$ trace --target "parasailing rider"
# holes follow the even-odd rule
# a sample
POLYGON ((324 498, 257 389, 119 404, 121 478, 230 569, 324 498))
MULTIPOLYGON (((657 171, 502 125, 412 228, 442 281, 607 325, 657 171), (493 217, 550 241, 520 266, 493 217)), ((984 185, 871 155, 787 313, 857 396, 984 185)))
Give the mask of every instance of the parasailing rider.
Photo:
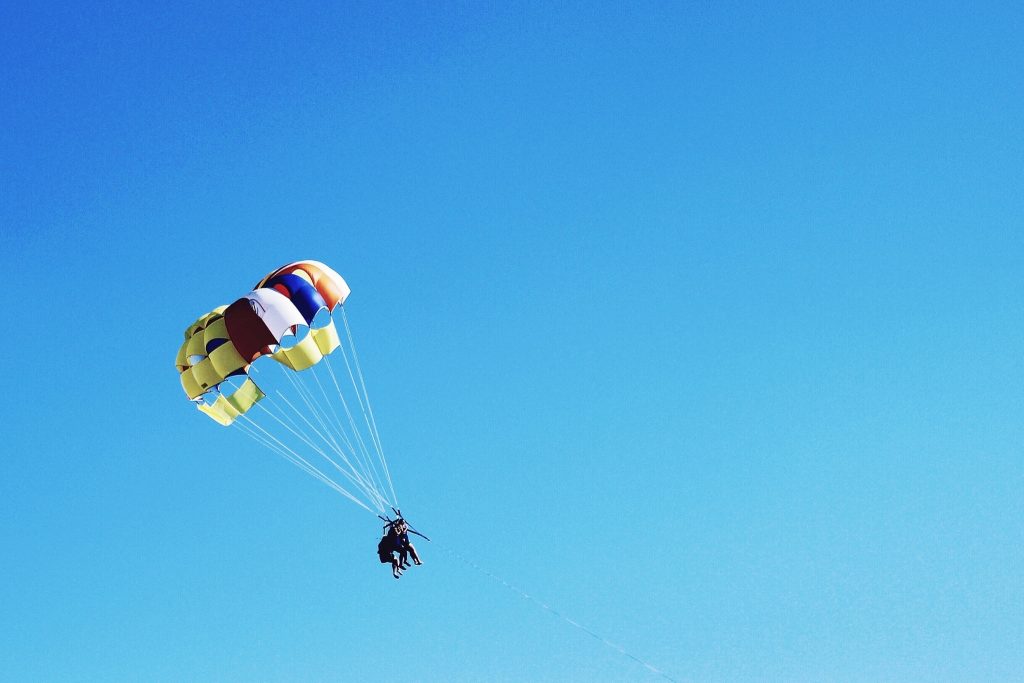
POLYGON ((399 560, 400 568, 404 569, 409 567, 408 560, 408 556, 412 556, 413 562, 417 565, 423 564, 409 538, 409 525, 404 519, 400 518, 396 521, 394 528, 398 535, 399 553, 399 560))
POLYGON ((409 539, 409 533, 417 534, 430 541, 430 539, 409 526, 408 522, 402 517, 399 511, 395 510, 397 516, 394 520, 384 517, 380 518, 386 522, 383 536, 378 544, 378 556, 381 564, 391 564, 394 578, 400 578, 402 571, 409 567, 408 558, 411 554, 413 562, 420 566, 422 562, 415 548, 409 539), (397 551, 398 558, 394 557, 397 551))
POLYGON ((378 544, 377 550, 379 559, 382 564, 391 564, 393 575, 397 580, 401 576, 402 566, 399 560, 394 555, 395 552, 401 552, 401 543, 396 528, 394 524, 389 524, 386 528, 386 532, 378 544))

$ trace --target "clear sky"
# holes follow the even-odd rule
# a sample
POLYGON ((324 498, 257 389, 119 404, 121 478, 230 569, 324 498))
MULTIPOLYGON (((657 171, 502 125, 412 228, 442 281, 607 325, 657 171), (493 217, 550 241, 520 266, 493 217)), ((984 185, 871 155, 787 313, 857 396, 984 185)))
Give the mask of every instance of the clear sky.
POLYGON ((0 372, 0 679, 15 681, 651 681, 664 680, 458 560, 473 560, 680 681, 1008 681, 1024 672, 1024 363, 1024 12, 1017 3, 645 3, 639 6, 543 3, 484 10, 483 3, 110 4, 10 2, 0 6, 0 255, 10 343, 0 372), (305 257, 331 263, 353 286, 348 308, 402 507, 437 543, 420 545, 427 563, 396 582, 374 556, 379 525, 371 515, 189 406, 172 363, 186 325, 214 306, 232 301, 274 266, 305 257))

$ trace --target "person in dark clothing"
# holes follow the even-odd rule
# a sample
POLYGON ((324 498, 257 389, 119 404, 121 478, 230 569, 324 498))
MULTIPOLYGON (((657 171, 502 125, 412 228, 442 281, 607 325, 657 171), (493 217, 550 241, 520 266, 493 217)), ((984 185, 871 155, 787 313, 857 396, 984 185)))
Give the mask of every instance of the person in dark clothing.
POLYGON ((393 555, 396 551, 401 553, 402 549, 400 538, 394 525, 391 525, 378 544, 378 556, 381 563, 391 565, 394 578, 398 579, 401 576, 402 568, 400 561, 393 555))
POLYGON ((413 561, 417 566, 423 564, 409 538, 409 528, 404 519, 399 518, 396 522, 393 528, 397 534, 397 539, 399 558, 399 566, 401 570, 409 567, 408 558, 411 554, 413 561))
POLYGON ((409 540, 409 533, 418 535, 429 541, 428 537, 416 530, 412 529, 399 510, 392 508, 398 516, 393 520, 388 517, 379 516, 385 523, 383 536, 378 544, 378 556, 382 564, 391 564, 394 577, 399 579, 403 570, 409 567, 408 556, 412 557, 413 562, 417 565, 423 564, 415 548, 409 540), (394 557, 397 551, 399 558, 394 557))

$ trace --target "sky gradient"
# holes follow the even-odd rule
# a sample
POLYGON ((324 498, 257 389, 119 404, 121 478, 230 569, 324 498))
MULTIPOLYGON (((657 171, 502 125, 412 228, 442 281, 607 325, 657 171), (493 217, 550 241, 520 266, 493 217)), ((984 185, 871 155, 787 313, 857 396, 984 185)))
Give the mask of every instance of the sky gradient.
POLYGON ((0 373, 3 457, 0 461, 0 679, 16 681, 656 681, 660 678, 463 563, 466 557, 681 681, 1007 681, 1024 671, 1024 383, 1024 82, 1023 11, 1013 3, 703 4, 521 4, 487 11, 476 3, 201 5, 63 4, 47 7, 15 2, 0 6, 0 259, 14 339, 0 373), (379 527, 374 517, 188 405, 173 366, 184 328, 200 314, 237 298, 270 269, 296 259, 319 259, 339 270, 354 290, 347 306, 399 498, 408 517, 437 541, 419 546, 426 562, 396 583, 374 555, 379 527))

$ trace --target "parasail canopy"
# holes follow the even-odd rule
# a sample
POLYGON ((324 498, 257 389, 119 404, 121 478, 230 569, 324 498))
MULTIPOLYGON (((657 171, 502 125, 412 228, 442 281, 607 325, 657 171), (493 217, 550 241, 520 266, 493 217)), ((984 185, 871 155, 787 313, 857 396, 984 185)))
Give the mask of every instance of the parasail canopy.
POLYGON ((363 507, 381 512, 398 504, 344 306, 351 290, 339 274, 318 260, 292 262, 269 273, 250 291, 229 305, 214 308, 187 327, 175 361, 184 393, 202 412, 223 426, 235 427, 363 507), (339 353, 345 369, 341 382, 329 358, 339 353), (274 360, 284 377, 273 378, 265 359, 274 360), (345 334, 345 344, 336 325, 339 320, 345 334))

